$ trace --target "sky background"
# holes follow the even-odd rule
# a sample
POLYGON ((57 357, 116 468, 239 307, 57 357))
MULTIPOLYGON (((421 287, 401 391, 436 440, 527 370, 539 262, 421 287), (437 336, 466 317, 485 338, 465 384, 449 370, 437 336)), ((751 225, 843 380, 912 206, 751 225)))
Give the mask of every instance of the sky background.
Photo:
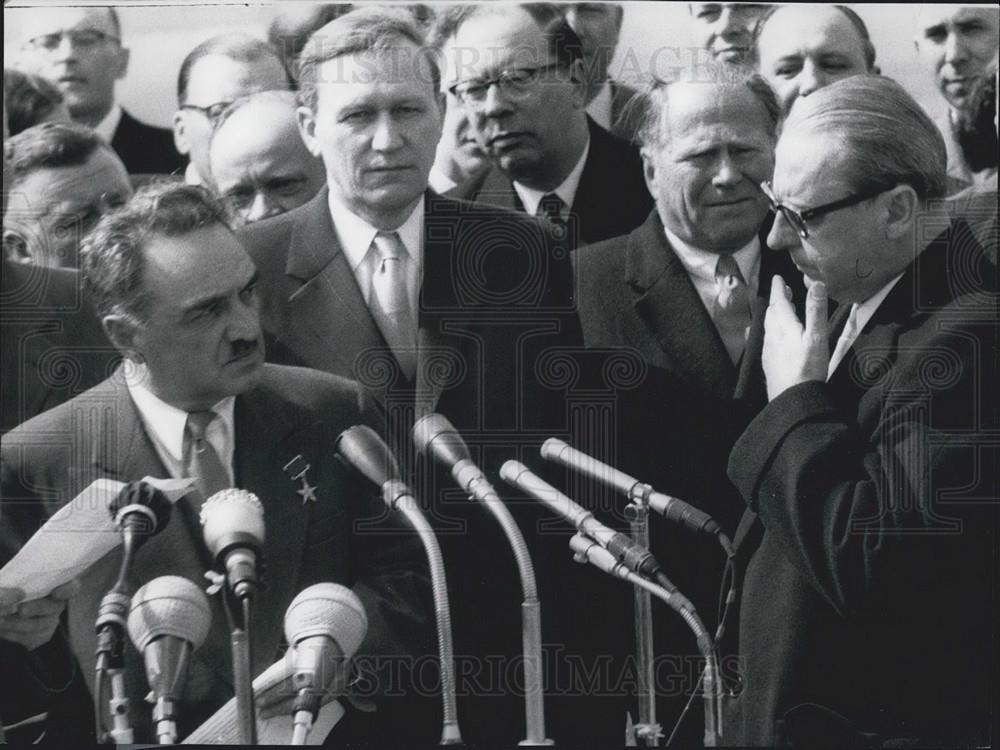
MULTIPOLYGON (((168 126, 176 105, 176 75, 184 55, 200 42, 219 33, 238 29, 264 38, 268 24, 277 13, 293 5, 289 2, 203 3, 165 3, 161 0, 117 5, 122 23, 124 44, 132 50, 128 77, 119 83, 118 98, 130 112, 149 123, 168 126)), ((610 71, 626 81, 641 83, 653 69, 661 72, 694 60, 687 3, 665 2, 625 2, 625 16, 619 47, 610 71)), ((919 4, 852 4, 870 28, 882 72, 902 83, 933 116, 943 106, 932 84, 929 73, 920 67, 913 44, 919 4)), ((64 3, 20 2, 5 3, 4 60, 6 67, 18 51, 20 6, 45 4, 57 6, 64 3)), ((80 5, 102 3, 76 2, 80 5)))

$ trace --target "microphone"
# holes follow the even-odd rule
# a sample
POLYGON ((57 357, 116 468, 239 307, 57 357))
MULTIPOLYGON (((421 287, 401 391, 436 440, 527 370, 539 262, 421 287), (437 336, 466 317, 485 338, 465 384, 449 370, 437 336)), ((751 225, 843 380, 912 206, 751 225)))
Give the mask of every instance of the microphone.
POLYGON ((288 607, 284 620, 284 632, 294 656, 293 684, 297 694, 294 705, 294 725, 292 745, 304 744, 321 704, 323 696, 335 677, 343 672, 348 661, 356 652, 366 635, 368 622, 363 604, 351 590, 341 584, 321 583, 309 587, 298 594, 288 607))
POLYGON ((190 580, 177 576, 162 576, 147 583, 138 590, 132 600, 127 622, 128 632, 134 645, 143 656, 147 678, 155 704, 153 713, 158 741, 162 744, 174 744, 177 738, 176 721, 176 702, 180 699, 186 677, 190 654, 205 641, 211 622, 210 605, 205 594, 190 580))
POLYGON ((205 543, 214 559, 225 569, 227 581, 231 591, 240 601, 250 598, 255 594, 258 581, 256 567, 257 553, 265 541, 264 510, 259 498, 249 491, 231 488, 217 492, 207 499, 201 508, 200 517, 205 543))
POLYGON ((647 549, 624 534, 617 532, 599 521, 588 511, 547 483, 518 461, 510 460, 501 466, 500 475, 505 481, 545 504, 548 508, 568 521, 580 532, 595 541, 629 569, 649 578, 662 576, 661 566, 647 549))
POLYGON ((550 438, 541 446, 541 456, 547 460, 556 462, 616 489, 631 499, 644 496, 650 507, 668 520, 679 523, 695 531, 716 534, 721 532, 719 525, 711 516, 697 508, 677 498, 654 491, 651 487, 615 468, 601 462, 555 438, 550 438))
POLYGON ((449 469, 455 481, 475 498, 481 501, 491 502, 499 499, 484 474, 472 460, 471 455, 464 440, 447 418, 439 414, 429 414, 417 420, 412 429, 412 439, 419 452, 432 454, 441 464, 449 469))
MULTIPOLYGON (((161 531, 169 522, 173 507, 165 495, 148 483, 138 481, 125 484, 109 506, 108 510, 121 534, 123 543, 123 557, 117 580, 111 589, 101 600, 95 625, 97 636, 97 669, 103 671, 113 666, 108 662, 118 662, 126 625, 126 618, 130 602, 128 591, 128 577, 135 553, 147 540, 161 531)), ((124 664, 115 664, 116 669, 124 664)))

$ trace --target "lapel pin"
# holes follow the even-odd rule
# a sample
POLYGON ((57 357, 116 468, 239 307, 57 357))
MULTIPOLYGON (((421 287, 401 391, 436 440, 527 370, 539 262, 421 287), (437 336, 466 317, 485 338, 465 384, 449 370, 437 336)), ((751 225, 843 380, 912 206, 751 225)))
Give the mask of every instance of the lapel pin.
POLYGON ((293 481, 301 481, 302 485, 296 492, 302 497, 303 506, 308 502, 317 502, 315 491, 317 487, 310 484, 308 480, 307 473, 310 468, 310 464, 306 463, 301 454, 294 456, 282 469, 285 471, 293 481))

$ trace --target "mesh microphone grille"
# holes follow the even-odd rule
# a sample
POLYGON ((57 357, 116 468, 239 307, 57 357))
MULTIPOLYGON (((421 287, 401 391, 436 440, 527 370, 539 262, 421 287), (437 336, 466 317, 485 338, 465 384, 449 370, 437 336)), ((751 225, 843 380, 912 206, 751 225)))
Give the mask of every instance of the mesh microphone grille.
POLYGON ((148 483, 139 481, 127 483, 109 505, 109 512, 117 526, 121 527, 124 515, 123 511, 128 512, 129 506, 142 506, 149 510, 156 521, 142 519, 144 527, 142 531, 150 535, 158 533, 169 523, 173 508, 172 504, 164 494, 148 483))
POLYGON ((127 628, 131 639, 141 654, 149 642, 160 636, 172 635, 192 643, 194 648, 198 648, 204 641, 211 623, 211 610, 207 597, 196 584, 185 578, 177 576, 162 576, 151 581, 141 587, 133 597, 127 621, 127 628))
POLYGON ((205 541, 213 556, 218 555, 220 545, 231 538, 233 533, 242 533, 253 537, 258 545, 262 544, 265 538, 264 511, 262 504, 255 494, 241 489, 226 489, 214 494, 206 500, 201 509, 200 516, 205 541))
POLYGON ((292 646, 304 638, 319 635, 327 636, 336 642, 347 657, 353 655, 358 649, 366 634, 368 623, 364 606, 358 597, 347 587, 332 583, 321 583, 308 587, 298 594, 289 606, 284 619, 285 638, 292 646))

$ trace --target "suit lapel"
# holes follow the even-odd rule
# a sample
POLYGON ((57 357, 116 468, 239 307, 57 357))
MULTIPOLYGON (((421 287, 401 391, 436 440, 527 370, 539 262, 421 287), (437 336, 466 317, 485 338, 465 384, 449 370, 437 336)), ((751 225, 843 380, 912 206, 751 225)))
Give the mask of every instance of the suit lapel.
POLYGON ((324 190, 311 202, 309 211, 293 230, 285 272, 290 282, 286 301, 288 317, 286 327, 293 351, 309 353, 305 359, 310 367, 354 378, 358 354, 374 347, 384 347, 385 343, 369 311, 351 268, 339 245, 329 212, 328 191, 324 190))
POLYGON ((653 362, 659 362, 678 374, 721 398, 728 398, 732 395, 736 380, 736 371, 708 313, 683 265, 667 241, 659 218, 654 211, 641 228, 629 236, 626 265, 626 281, 635 292, 634 307, 647 332, 641 339, 656 341, 657 351, 651 353, 653 362))

